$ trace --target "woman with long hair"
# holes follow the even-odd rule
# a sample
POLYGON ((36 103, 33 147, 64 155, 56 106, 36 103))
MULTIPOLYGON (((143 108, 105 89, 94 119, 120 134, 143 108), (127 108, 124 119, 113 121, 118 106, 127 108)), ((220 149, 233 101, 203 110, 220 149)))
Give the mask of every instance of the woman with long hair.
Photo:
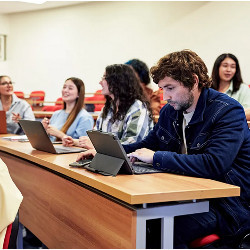
MULTIPOLYGON (((123 144, 127 144, 139 141, 143 139, 153 127, 152 113, 151 110, 150 105, 143 93, 143 91, 137 78, 133 70, 130 66, 123 64, 115 64, 106 67, 105 72, 100 82, 102 89, 102 94, 105 95, 106 102, 96 122, 95 129, 105 132, 111 132, 115 134, 123 144)), ((64 145, 69 146, 75 145, 89 149, 94 147, 93 146, 88 137, 83 136, 78 140, 73 140, 69 137, 65 137, 63 140, 64 145)))
POLYGON ((247 120, 250 120, 250 89, 247 85, 243 83, 241 72, 238 59, 232 54, 228 53, 224 53, 219 56, 216 60, 213 67, 212 74, 212 88, 218 91, 226 94, 231 97, 235 99, 242 105, 245 110, 247 120))
POLYGON ((51 137, 52 140, 61 140, 66 134, 77 140, 81 135, 86 135, 86 131, 93 128, 94 122, 92 117, 83 107, 84 103, 85 91, 85 87, 83 82, 80 78, 72 77, 66 80, 63 86, 62 92, 63 108, 64 109, 55 111, 50 120, 44 118, 42 122, 47 132, 51 137))
POLYGON ((19 98, 14 94, 13 85, 14 83, 12 82, 10 77, 8 76, 2 75, 4 76, 0 76, 0 110, 2 110, 6 111, 6 113, 7 133, 16 134, 23 134, 23 132, 21 128, 18 123, 19 119, 31 120, 35 120, 35 116, 34 115, 31 107, 26 101, 19 98))

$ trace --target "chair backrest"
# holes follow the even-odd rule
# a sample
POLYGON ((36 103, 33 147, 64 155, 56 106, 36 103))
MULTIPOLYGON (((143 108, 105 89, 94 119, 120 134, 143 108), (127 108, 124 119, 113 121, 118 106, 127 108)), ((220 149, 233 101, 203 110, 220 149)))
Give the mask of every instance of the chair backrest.
POLYGON ((9 245, 10 237, 11 236, 12 224, 10 224, 7 228, 5 236, 3 245, 3 249, 8 249, 9 245))
MULTIPOLYGON (((104 95, 101 94, 101 90, 97 90, 94 95, 95 96, 87 97, 86 96, 85 101, 90 101, 93 103, 90 103, 95 105, 95 107, 94 111, 101 111, 102 107, 103 109, 104 103, 106 100, 104 96, 104 95), (96 104, 95 102, 96 100, 96 104), (103 103, 100 103, 101 102, 103 103)), ((87 105, 87 103, 84 104, 87 105)))
POLYGON ((45 92, 44 91, 40 91, 41 90, 37 91, 32 91, 30 94, 30 99, 38 101, 44 101, 45 96, 45 92))
POLYGON ((19 98, 24 99, 24 92, 20 91, 14 91, 15 95, 19 98))
POLYGON ((45 92, 43 91, 32 91, 30 94, 30 95, 29 99, 33 102, 31 103, 29 103, 33 106, 43 106, 43 104, 45 96, 45 92))
POLYGON ((18 212, 13 223, 8 226, 6 232, 4 240, 3 249, 17 249, 17 242, 19 226, 19 214, 18 212))
POLYGON ((63 105, 63 101, 61 96, 59 99, 58 97, 55 103, 55 105, 63 105))

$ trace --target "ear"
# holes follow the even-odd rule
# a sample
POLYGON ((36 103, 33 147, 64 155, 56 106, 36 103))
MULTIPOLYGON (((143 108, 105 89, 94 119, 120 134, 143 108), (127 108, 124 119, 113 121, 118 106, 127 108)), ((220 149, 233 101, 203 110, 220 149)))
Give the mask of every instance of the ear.
POLYGON ((194 84, 193 88, 198 88, 199 81, 199 77, 195 74, 193 74, 194 84))

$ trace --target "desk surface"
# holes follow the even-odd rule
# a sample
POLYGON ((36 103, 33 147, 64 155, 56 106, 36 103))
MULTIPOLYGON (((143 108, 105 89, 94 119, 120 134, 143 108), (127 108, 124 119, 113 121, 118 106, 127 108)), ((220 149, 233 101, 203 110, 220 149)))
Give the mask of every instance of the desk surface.
MULTIPOLYGON (((115 177, 108 176, 104 176, 90 172, 84 169, 78 169, 69 167, 68 164, 76 160, 77 153, 71 154, 65 154, 57 155, 35 150, 31 146, 29 142, 11 142, 0 139, 0 151, 12 154, 16 156, 40 165, 74 179, 112 196, 129 204, 153 203, 160 202, 177 201, 199 199, 213 198, 231 196, 240 196, 240 188, 238 187, 208 179, 199 178, 163 173, 139 175, 119 175, 115 177)), ((0 135, 4 137, 8 135, 0 135)))

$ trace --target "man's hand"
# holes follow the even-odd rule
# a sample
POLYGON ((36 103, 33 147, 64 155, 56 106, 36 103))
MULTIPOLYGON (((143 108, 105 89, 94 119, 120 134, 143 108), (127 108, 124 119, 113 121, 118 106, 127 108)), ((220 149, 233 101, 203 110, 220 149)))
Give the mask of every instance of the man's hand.
POLYGON ((140 160, 140 161, 152 164, 153 162, 153 157, 155 152, 146 148, 140 148, 142 149, 137 149, 136 151, 129 154, 128 155, 128 156, 132 162, 136 161, 136 159, 140 160))
POLYGON ((91 159, 95 156, 96 152, 96 150, 94 149, 90 149, 86 151, 79 154, 77 157, 76 161, 78 161, 82 159, 91 159))

